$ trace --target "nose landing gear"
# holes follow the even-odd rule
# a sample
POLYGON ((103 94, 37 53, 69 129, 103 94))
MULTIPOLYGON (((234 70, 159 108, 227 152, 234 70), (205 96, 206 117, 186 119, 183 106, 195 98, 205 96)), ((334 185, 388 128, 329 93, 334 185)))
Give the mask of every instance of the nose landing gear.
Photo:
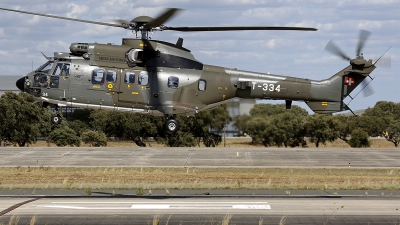
POLYGON ((173 116, 166 115, 166 121, 164 125, 165 130, 169 133, 176 133, 179 129, 180 126, 178 121, 175 120, 173 116))
POLYGON ((54 113, 51 117, 51 122, 56 125, 57 125, 61 124, 62 120, 61 113, 59 110, 58 106, 56 106, 55 109, 54 113))
POLYGON ((51 121, 52 123, 57 125, 60 124, 61 124, 61 117, 57 114, 53 114, 51 117, 51 121))

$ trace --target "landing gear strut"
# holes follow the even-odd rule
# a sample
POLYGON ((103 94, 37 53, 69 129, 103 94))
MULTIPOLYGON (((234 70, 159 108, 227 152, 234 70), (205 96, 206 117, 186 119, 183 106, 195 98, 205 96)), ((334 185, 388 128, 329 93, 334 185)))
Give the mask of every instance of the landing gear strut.
POLYGON ((179 129, 180 125, 179 124, 173 117, 173 116, 166 115, 166 121, 164 125, 165 130, 170 133, 176 133, 179 129))

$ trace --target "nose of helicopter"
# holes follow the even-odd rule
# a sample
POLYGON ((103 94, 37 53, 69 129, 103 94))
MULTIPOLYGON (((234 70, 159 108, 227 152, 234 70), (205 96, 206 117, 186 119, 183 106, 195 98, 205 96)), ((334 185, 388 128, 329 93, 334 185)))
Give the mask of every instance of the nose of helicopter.
POLYGON ((16 83, 16 85, 18 88, 19 89, 22 91, 24 91, 24 86, 25 78, 23 77, 19 79, 18 79, 16 83))

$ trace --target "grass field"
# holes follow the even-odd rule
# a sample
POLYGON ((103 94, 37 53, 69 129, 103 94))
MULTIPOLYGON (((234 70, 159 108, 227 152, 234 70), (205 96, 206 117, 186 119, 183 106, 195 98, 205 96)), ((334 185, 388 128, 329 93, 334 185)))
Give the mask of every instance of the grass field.
POLYGON ((278 168, 79 168, 15 167, 13 168, 0 168, 0 189, 108 189, 140 189, 144 190, 159 189, 253 189, 326 190, 400 190, 400 169, 357 169, 353 168, 337 169, 300 169, 278 168))
MULTIPOLYGON (((333 190, 400 190, 400 169, 356 169, 352 168, 340 169, 301 169, 279 168, 159 168, 56 168, 38 167, 30 168, 16 167, 12 168, 0 168, 0 189, 23 189, 27 188, 34 189, 136 189, 140 190, 163 189, 287 189, 294 190, 299 189, 322 190, 328 189, 333 190)), ((226 138, 226 147, 264 147, 260 145, 251 145, 251 138, 226 138)), ((394 148, 393 144, 383 139, 371 139, 372 148, 394 148)), ((334 142, 319 146, 321 148, 351 148, 348 144, 339 139, 334 142)), ((109 141, 107 147, 138 147, 133 142, 125 141, 109 141)), ((149 139, 146 144, 151 147, 166 147, 149 139)), ((49 145, 44 141, 38 141, 33 147, 49 145)), ((313 143, 309 143, 308 147, 315 147, 313 143)), ((224 147, 223 142, 219 147, 224 147)))

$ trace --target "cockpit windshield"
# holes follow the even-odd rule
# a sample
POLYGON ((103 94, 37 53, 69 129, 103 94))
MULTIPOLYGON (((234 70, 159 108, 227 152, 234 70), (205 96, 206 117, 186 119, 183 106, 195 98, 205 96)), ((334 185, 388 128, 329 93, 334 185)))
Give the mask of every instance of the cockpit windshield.
POLYGON ((46 63, 39 67, 36 71, 37 72, 49 73, 49 72, 52 68, 53 67, 54 61, 47 61, 46 63))

